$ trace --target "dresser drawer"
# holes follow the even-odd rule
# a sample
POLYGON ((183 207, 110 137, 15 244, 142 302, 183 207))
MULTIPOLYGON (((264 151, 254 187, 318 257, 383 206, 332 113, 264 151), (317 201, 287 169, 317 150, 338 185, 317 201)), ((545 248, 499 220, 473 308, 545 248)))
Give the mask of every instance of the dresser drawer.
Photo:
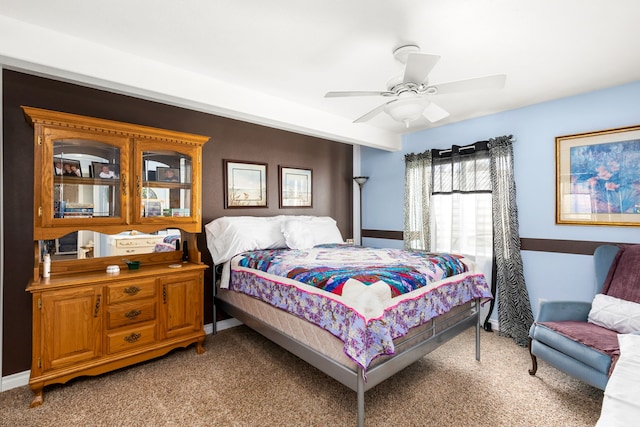
POLYGON ((155 278, 149 278, 136 281, 137 282, 117 283, 107 285, 106 290, 106 303, 111 304, 139 299, 152 297, 156 295, 155 278))
POLYGON ((128 328, 119 332, 107 333, 107 353, 110 354, 120 352, 150 344, 156 341, 156 323, 146 325, 135 328, 128 328))
POLYGON ((155 245, 150 247, 134 247, 116 248, 112 248, 110 255, 113 256, 131 255, 140 254, 145 254, 154 252, 155 245))
POLYGON ((162 236, 158 237, 138 238, 118 239, 114 239, 114 248, 135 248, 144 247, 148 248, 150 247, 154 247, 156 243, 160 243, 163 241, 163 237, 162 236))
POLYGON ((107 314, 107 329, 114 329, 123 326, 156 319, 156 299, 150 299, 148 300, 142 300, 125 303, 110 305, 108 305, 106 310, 107 314))

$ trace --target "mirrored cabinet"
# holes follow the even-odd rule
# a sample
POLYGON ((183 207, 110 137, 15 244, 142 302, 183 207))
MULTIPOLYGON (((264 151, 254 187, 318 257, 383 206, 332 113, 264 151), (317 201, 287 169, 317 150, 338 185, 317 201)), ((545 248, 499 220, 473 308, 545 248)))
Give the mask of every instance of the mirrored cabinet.
POLYGON ((196 146, 185 146, 178 150, 170 145, 158 142, 140 141, 135 148, 135 160, 140 169, 136 171, 135 193, 141 202, 134 207, 134 223, 151 224, 166 222, 169 217, 172 223, 179 224, 187 224, 194 221, 200 222, 199 212, 200 206, 200 180, 193 166, 194 162, 199 162, 200 153, 196 146))
POLYGON ((34 129, 34 274, 26 289, 32 296, 33 305, 32 365, 29 384, 35 394, 31 406, 43 404, 43 387, 84 375, 96 375, 166 354, 173 348, 196 344, 197 353, 204 352, 203 296, 205 271, 196 242, 196 233, 201 232, 201 169, 202 147, 209 137, 22 106, 26 118, 34 129))
MULTIPOLYGON (((85 138, 67 138, 67 132, 57 134, 48 133, 45 138, 45 143, 50 143, 53 149, 53 185, 43 189, 43 198, 53 201, 53 212, 43 217, 43 225, 50 226, 56 224, 55 219, 62 223, 89 218, 103 219, 118 218, 120 222, 124 222, 123 212, 127 212, 124 197, 127 191, 123 191, 122 183, 126 181, 126 172, 121 177, 120 168, 124 166, 125 172, 127 164, 123 165, 121 158, 122 147, 126 147, 126 140, 112 138, 106 142, 92 140, 92 135, 81 135, 85 138)), ((49 204, 45 203, 42 208, 48 208, 49 204)))
POLYGON ((27 107, 22 108, 34 128, 36 184, 34 198, 34 235, 37 240, 55 238, 80 228, 97 230, 103 232, 117 232, 133 229, 145 232, 175 226, 187 232, 199 232, 201 228, 201 150, 208 137, 103 120, 27 107))

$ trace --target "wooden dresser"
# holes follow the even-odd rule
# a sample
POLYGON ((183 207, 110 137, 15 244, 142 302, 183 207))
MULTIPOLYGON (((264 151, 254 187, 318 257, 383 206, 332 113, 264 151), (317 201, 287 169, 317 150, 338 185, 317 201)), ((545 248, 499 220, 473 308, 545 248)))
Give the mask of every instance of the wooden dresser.
POLYGON ((32 364, 29 384, 34 393, 31 407, 43 404, 43 388, 49 384, 62 383, 79 376, 100 374, 163 355, 175 348, 196 344, 196 353, 202 353, 205 336, 203 316, 204 269, 195 235, 201 232, 201 150, 208 137, 27 107, 23 107, 27 119, 34 127, 34 240, 34 272, 26 290, 32 294, 33 323, 32 342, 32 364), (156 253, 156 244, 162 241, 168 229, 179 230, 182 246, 188 249, 189 259, 183 259, 183 253, 170 247, 156 253), (74 251, 58 254, 56 242, 68 235, 78 248, 91 248, 93 258, 74 255, 74 251), (46 277, 44 264, 45 254, 51 255, 50 275, 46 277), (130 271, 122 256, 131 261, 140 261, 139 268, 130 271), (162 180, 165 170, 172 170, 178 178, 170 181, 162 180))
POLYGON ((206 266, 188 263, 179 268, 172 268, 167 264, 143 266, 138 270, 122 270, 117 275, 100 272, 46 279, 31 283, 27 289, 33 296, 33 361, 30 380, 30 385, 35 394, 31 406, 37 406, 43 402, 43 387, 49 384, 65 382, 80 375, 95 375, 165 354, 171 349, 197 343, 197 353, 205 352, 202 346, 205 336, 203 326, 203 272, 206 266))

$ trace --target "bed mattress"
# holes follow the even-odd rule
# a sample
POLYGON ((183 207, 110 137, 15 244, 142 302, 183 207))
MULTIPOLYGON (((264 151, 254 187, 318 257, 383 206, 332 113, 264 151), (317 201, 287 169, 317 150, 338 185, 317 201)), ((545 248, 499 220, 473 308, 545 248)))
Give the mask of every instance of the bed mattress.
MULTIPOLYGON (((344 343, 339 339, 329 332, 311 323, 248 295, 226 289, 218 289, 215 297, 239 309, 270 326, 284 335, 315 350, 330 359, 351 370, 356 371, 357 367, 356 363, 344 353, 344 343)), ((406 335, 394 340, 395 349, 398 353, 403 351, 408 347, 413 346, 430 338, 443 331, 463 318, 476 314, 476 306, 472 303, 465 303, 440 316, 432 319, 420 326, 414 328, 406 335)), ((391 355, 382 355, 371 362, 368 368, 373 368, 393 356, 391 355)))

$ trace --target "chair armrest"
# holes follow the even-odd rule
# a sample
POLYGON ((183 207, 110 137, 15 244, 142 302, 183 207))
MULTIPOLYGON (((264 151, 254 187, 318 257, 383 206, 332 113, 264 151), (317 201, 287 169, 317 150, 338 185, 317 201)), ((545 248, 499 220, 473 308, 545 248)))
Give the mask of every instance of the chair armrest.
POLYGON ((557 321, 587 321, 588 315, 591 308, 591 302, 567 301, 541 301, 540 303, 538 316, 536 322, 557 321))

